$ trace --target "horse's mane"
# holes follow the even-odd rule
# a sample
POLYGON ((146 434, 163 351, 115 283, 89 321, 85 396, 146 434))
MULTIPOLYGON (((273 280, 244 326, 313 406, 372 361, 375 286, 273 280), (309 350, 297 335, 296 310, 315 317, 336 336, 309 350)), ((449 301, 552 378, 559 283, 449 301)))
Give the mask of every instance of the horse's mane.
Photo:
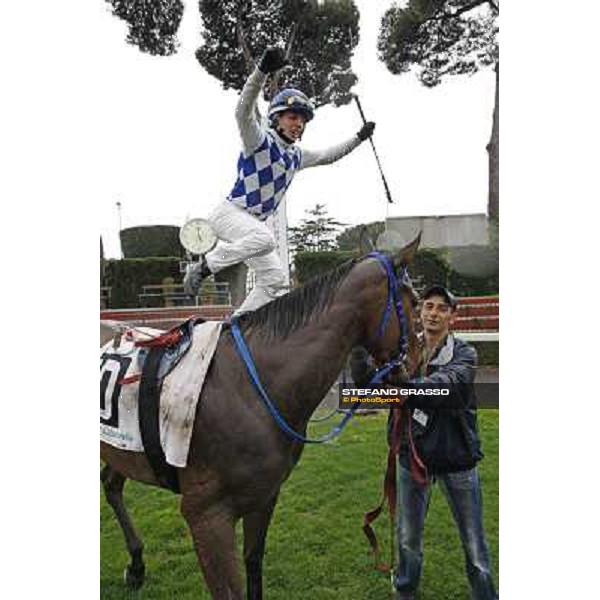
POLYGON ((239 321, 242 329, 261 328, 268 336, 285 337, 307 323, 312 316, 325 310, 329 307, 335 292, 346 277, 351 269, 360 259, 355 258, 343 263, 331 271, 317 276, 302 286, 254 311, 241 315, 239 321))

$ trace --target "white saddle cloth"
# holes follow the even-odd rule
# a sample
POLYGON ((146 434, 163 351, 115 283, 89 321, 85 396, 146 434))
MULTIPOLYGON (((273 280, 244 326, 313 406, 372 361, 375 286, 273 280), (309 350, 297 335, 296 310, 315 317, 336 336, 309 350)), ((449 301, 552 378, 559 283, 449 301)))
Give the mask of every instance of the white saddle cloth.
MULTIPOLYGON (((186 466, 196 409, 206 374, 215 351, 223 322, 209 321, 194 327, 192 345, 174 369, 165 378, 161 389, 159 418, 161 443, 168 463, 181 468, 186 466)), ((100 436, 102 441, 117 448, 137 452, 144 452, 138 418, 138 402, 139 378, 130 384, 122 381, 140 374, 139 352, 145 350, 135 347, 135 340, 128 339, 124 336, 118 348, 114 348, 112 340, 101 348, 101 361, 100 436)), ((144 334, 157 335, 164 332, 149 328, 136 328, 133 332, 143 333, 138 339, 145 339, 144 334)))

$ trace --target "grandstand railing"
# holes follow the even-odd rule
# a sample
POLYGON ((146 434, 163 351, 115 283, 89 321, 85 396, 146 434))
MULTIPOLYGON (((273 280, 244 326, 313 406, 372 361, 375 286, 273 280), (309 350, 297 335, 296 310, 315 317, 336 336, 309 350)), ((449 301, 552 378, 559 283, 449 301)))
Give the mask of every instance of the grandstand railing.
MULTIPOLYGON (((198 306, 183 306, 159 308, 112 309, 100 310, 100 320, 127 322, 133 324, 154 327, 160 329, 169 329, 181 322, 193 316, 201 317, 207 320, 223 320, 233 312, 234 308, 228 304, 206 304, 198 306)), ((485 296, 483 297, 463 297, 459 298, 457 317, 453 328, 457 336, 468 341, 499 342, 499 296, 485 296)))

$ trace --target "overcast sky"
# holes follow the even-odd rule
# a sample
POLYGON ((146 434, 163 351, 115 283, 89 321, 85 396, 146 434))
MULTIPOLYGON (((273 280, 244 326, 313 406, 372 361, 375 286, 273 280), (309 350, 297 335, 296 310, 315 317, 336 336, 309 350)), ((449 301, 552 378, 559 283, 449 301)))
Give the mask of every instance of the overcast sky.
MULTIPOLYGON (((106 256, 119 256, 117 200, 121 202, 122 227, 149 224, 181 224, 188 218, 207 215, 213 205, 228 194, 235 179, 235 166, 240 147, 234 116, 237 92, 223 90, 219 81, 206 74, 193 55, 200 42, 200 20, 196 1, 187 1, 179 36, 181 47, 177 55, 168 58, 147 56, 125 42, 126 25, 102 8, 96 33, 102 37, 104 63, 98 75, 101 92, 96 99, 98 106, 90 106, 91 128, 104 157, 103 176, 94 186, 106 256)), ((360 96, 367 117, 377 123, 374 139, 395 204, 388 206, 373 154, 367 142, 337 164, 300 172, 287 194, 287 216, 291 225, 303 218, 305 210, 318 202, 327 204, 330 216, 352 225, 397 216, 472 213, 487 211, 487 155, 485 149, 490 134, 495 82, 491 70, 471 77, 452 78, 432 90, 423 87, 412 73, 394 77, 377 58, 376 43, 380 20, 390 1, 357 0, 360 16, 360 41, 351 64, 360 81, 354 89, 360 96)), ((301 143, 308 148, 321 148, 345 139, 359 129, 362 121, 354 103, 343 108, 319 108, 301 143)))

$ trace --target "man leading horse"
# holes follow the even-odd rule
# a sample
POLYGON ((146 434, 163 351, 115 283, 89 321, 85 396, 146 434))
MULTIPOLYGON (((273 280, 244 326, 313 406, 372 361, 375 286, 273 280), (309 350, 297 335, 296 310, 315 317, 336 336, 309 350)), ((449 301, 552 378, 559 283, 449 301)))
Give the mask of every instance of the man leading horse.
MULTIPOLYGON (((483 457, 477 424, 476 400, 472 386, 477 366, 477 354, 474 347, 453 335, 450 330, 456 317, 457 298, 442 285, 434 285, 424 292, 420 316, 423 332, 423 348, 415 376, 403 385, 433 385, 452 386, 454 401, 449 403, 446 396, 422 396, 417 400, 407 400, 404 404, 409 417, 398 422, 400 431, 394 427, 396 411, 391 411, 388 423, 388 438, 393 450, 397 441, 397 519, 396 524, 398 565, 393 579, 394 593, 393 600, 414 600, 417 596, 423 561, 423 535, 433 484, 437 481, 446 497, 458 529, 463 547, 472 600, 498 600, 492 574, 490 557, 483 526, 483 508, 481 484, 477 464, 483 457)), ((357 347, 353 352, 351 364, 353 378, 359 387, 371 378, 369 356, 363 349, 357 347)))
POLYGON ((282 90, 272 98, 268 111, 269 127, 264 127, 258 116, 256 102, 268 75, 275 73, 287 64, 284 51, 276 46, 265 50, 257 66, 245 83, 236 108, 236 117, 243 147, 237 163, 237 179, 228 197, 218 205, 208 218, 219 240, 215 248, 201 257, 199 262, 189 266, 184 279, 184 286, 187 294, 196 296, 204 279, 228 267, 243 262, 255 272, 255 286, 238 310, 240 313, 254 310, 287 292, 287 280, 275 247, 274 236, 264 221, 276 211, 297 171, 307 168, 333 163, 349 153, 372 135, 375 126, 373 122, 366 123, 357 134, 339 144, 320 151, 301 149, 296 145, 314 115, 314 105, 304 93, 292 88, 282 90))

